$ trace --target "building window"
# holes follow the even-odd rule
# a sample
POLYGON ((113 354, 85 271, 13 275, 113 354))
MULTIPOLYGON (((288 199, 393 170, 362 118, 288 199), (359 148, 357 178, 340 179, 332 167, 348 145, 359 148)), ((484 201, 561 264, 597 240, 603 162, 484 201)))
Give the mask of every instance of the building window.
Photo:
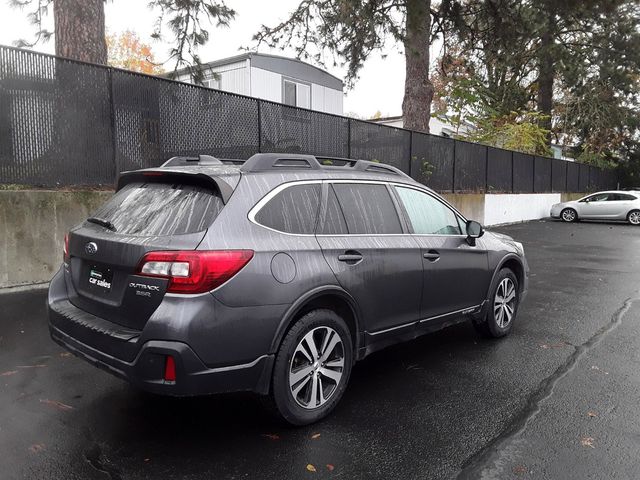
POLYGON ((297 82, 293 80, 283 79, 283 103, 287 105, 306 108, 311 108, 311 86, 305 83, 297 82))
POLYGON ((290 81, 284 80, 284 94, 283 103, 287 105, 298 106, 296 101, 297 97, 296 92, 296 83, 290 81))

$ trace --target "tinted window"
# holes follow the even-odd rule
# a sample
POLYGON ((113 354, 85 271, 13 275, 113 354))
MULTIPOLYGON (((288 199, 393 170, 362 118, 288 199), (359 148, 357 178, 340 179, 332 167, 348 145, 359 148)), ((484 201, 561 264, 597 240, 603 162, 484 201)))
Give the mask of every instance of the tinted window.
POLYGON ((290 186, 279 192, 265 205, 260 209, 255 218, 258 223, 265 226, 282 232, 298 234, 314 234, 320 201, 320 184, 304 184, 290 186))
POLYGON ((447 206, 433 197, 420 191, 408 188, 396 187, 401 200, 413 229, 413 232, 417 234, 446 234, 450 235, 462 233, 458 222, 457 215, 447 206))
POLYGON ((153 183, 133 183, 127 185, 120 190, 91 216, 110 221, 114 226, 117 233, 132 235, 151 236, 161 236, 185 234, 202 231, 210 226, 224 206, 220 197, 214 192, 197 186, 177 184, 153 183))
POLYGON ((328 185, 328 194, 326 211, 322 228, 319 233, 324 234, 347 234, 348 231, 346 222, 332 185, 328 185))
POLYGON ((629 194, 615 194, 613 200, 632 201, 638 199, 634 196, 629 194))
POLYGON ((395 234, 402 233, 402 227, 396 210, 386 186, 377 184, 357 184, 335 183, 333 187, 344 216, 349 234, 395 234))

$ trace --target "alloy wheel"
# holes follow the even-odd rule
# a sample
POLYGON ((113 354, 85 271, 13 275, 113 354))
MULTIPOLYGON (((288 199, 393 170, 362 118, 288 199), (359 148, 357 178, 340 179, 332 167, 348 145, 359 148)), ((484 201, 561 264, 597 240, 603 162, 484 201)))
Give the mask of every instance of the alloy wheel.
POLYGON ((570 209, 567 209, 562 212, 562 219, 568 222, 572 222, 576 217, 576 215, 574 211, 570 209))
POLYGON ((636 225, 640 225, 640 211, 635 211, 630 213, 628 219, 631 224, 636 225))
POLYGON ((515 312, 516 300, 516 290, 514 282, 509 278, 504 278, 500 283, 496 291, 494 302, 494 315, 497 325, 501 328, 506 328, 512 320, 515 312))
POLYGON ((334 329, 322 326, 309 331, 301 340, 297 346, 292 357, 289 370, 289 383, 290 391, 297 404, 306 409, 314 409, 322 406, 331 398, 340 383, 344 370, 345 356, 341 337, 334 329))

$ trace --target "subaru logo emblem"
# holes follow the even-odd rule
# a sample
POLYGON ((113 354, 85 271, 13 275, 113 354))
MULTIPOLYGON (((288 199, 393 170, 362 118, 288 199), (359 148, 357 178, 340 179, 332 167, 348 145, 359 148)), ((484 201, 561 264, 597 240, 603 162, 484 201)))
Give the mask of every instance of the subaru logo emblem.
POLYGON ((86 253, 92 255, 96 253, 98 249, 98 247, 96 243, 94 242, 89 242, 85 245, 85 249, 86 253))

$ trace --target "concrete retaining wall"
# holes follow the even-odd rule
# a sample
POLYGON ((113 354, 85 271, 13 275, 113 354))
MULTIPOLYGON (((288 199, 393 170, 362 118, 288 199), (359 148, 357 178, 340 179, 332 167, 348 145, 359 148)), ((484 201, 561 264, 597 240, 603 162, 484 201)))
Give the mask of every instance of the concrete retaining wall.
POLYGON ((62 262, 64 235, 69 228, 78 223, 110 196, 111 192, 95 192, 91 191, 73 192, 45 191, 21 191, 0 191, 0 288, 49 281, 62 262))
MULTIPOLYGON (((38 191, 0 191, 0 288, 48 282, 61 263, 64 234, 69 228, 88 216, 88 214, 109 198, 111 192, 84 191, 80 192, 38 191)), ((521 221, 546 217, 553 203, 580 198, 583 194, 446 194, 442 195, 467 217, 488 225, 521 221)))

